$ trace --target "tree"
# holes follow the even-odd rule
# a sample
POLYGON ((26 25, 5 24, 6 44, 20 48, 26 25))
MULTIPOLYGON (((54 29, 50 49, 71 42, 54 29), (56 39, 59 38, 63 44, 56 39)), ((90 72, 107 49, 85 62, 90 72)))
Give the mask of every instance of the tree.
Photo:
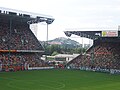
POLYGON ((50 55, 55 55, 60 53, 63 54, 67 54, 80 53, 78 54, 83 53, 87 50, 84 48, 78 47, 74 48, 70 48, 66 46, 56 45, 48 45, 46 46, 45 47, 45 54, 50 55))
POLYGON ((52 54, 52 56, 54 56, 60 53, 56 52, 55 50, 52 54))

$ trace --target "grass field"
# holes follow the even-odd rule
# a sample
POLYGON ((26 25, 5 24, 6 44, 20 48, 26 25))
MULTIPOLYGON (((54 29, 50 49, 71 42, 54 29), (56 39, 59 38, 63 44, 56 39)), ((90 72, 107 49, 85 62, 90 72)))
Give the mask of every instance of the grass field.
POLYGON ((112 75, 105 73, 89 72, 77 70, 37 70, 35 71, 28 71, 10 72, 0 72, 0 90, 120 90, 120 75, 112 75))

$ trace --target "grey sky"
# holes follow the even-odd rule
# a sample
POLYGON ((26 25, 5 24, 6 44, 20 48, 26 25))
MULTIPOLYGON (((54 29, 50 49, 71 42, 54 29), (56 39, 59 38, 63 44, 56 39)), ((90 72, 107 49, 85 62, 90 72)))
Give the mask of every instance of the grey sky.
MULTIPOLYGON (((63 31, 68 30, 75 30, 72 28, 77 28, 78 31, 80 27, 81 28, 87 28, 104 29, 113 29, 117 30, 120 23, 120 0, 0 0, 0 7, 5 7, 20 10, 32 12, 43 14, 52 15, 55 19, 56 20, 52 23, 54 24, 49 25, 49 39, 52 39, 61 36, 65 37, 63 31), (70 29, 71 28, 73 29, 70 29)), ((39 25, 38 32, 38 36, 37 34, 38 39, 42 40, 46 40, 46 26, 44 25, 39 25)))

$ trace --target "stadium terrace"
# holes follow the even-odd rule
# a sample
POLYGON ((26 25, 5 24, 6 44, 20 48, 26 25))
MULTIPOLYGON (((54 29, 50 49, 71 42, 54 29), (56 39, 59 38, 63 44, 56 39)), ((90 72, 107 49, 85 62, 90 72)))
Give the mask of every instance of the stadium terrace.
POLYGON ((0 7, 0 71, 14 71, 27 70, 32 67, 49 67, 49 66, 46 62, 41 59, 41 56, 44 51, 44 49, 40 42, 38 40, 29 27, 30 27, 30 24, 38 23, 42 22, 46 22, 48 26, 48 24, 52 24, 52 23, 54 20, 55 19, 51 16, 44 15, 21 11, 5 8, 0 7))
POLYGON ((116 30, 104 30, 102 31, 65 31, 66 36, 70 37, 72 34, 77 35, 81 37, 90 38, 88 39, 93 39, 93 46, 92 46, 84 53, 82 53, 67 64, 67 67, 73 69, 88 70, 92 71, 109 72, 113 74, 113 73, 117 73, 120 74, 120 52, 119 54, 120 50, 120 31, 116 30))

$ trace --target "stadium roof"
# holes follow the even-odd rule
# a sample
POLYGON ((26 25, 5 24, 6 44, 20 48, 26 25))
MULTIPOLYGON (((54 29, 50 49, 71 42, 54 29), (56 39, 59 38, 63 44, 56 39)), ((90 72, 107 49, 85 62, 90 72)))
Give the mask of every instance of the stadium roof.
POLYGON ((23 19, 29 24, 42 22, 46 22, 47 24, 51 24, 54 20, 55 19, 51 16, 40 14, 34 13, 23 11, 12 9, 0 7, 0 18, 4 18, 6 16, 9 18, 13 17, 11 18, 15 17, 13 18, 17 19, 15 18, 19 19, 23 19))
POLYGON ((66 36, 70 37, 72 34, 82 37, 88 38, 91 39, 96 39, 100 37, 119 37, 120 35, 120 31, 116 30, 103 30, 101 31, 66 31, 64 32, 66 36))

